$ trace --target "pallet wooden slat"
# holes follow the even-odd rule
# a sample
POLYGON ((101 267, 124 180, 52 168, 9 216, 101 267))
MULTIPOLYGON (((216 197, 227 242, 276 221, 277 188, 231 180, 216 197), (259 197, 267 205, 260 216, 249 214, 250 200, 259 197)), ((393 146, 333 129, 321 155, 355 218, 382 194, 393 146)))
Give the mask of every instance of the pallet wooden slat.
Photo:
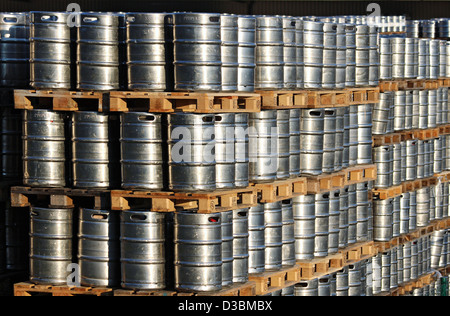
POLYGON ((281 289, 295 284, 300 281, 300 269, 298 265, 294 265, 293 267, 283 268, 279 271, 270 272, 270 271, 258 274, 250 274, 249 280, 256 283, 256 295, 263 295, 268 294, 281 289))
POLYGON ((38 294, 48 294, 52 296, 77 296, 81 295, 86 296, 113 296, 113 288, 93 287, 71 287, 67 286, 45 285, 41 285, 33 284, 29 282, 21 282, 14 284, 14 296, 30 296, 38 294))

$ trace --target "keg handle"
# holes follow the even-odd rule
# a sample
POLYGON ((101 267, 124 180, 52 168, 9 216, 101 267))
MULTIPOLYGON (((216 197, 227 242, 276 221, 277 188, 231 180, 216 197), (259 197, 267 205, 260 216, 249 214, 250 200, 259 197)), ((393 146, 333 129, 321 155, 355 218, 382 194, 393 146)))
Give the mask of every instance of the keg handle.
POLYGON ((102 214, 96 213, 98 214, 91 214, 91 218, 93 219, 100 220, 104 220, 108 219, 108 215, 106 214, 102 214))
POLYGON ((322 112, 320 111, 310 111, 309 113, 311 116, 315 116, 320 117, 322 116, 322 112))
POLYGON ((132 214, 130 217, 131 220, 136 221, 144 221, 148 218, 147 217, 146 215, 138 214, 132 214))
POLYGON ((202 118, 202 121, 205 122, 214 122, 214 116, 206 116, 202 118))
POLYGON ((35 211, 31 211, 30 214, 31 216, 35 217, 39 216, 39 213, 35 211))
POLYGON ((220 18, 221 17, 213 16, 209 18, 210 22, 216 23, 220 22, 220 18))
POLYGON ((83 22, 88 23, 97 23, 99 20, 99 18, 94 16, 87 16, 83 18, 83 22))
POLYGON ((57 22, 58 20, 58 16, 54 15, 43 15, 42 17, 41 15, 41 20, 45 22, 57 22))
POLYGON ((247 217, 248 214, 247 211, 241 211, 243 212, 238 212, 237 215, 241 217, 247 217))
POLYGON ((127 16, 127 22, 134 23, 136 21, 136 17, 134 16, 127 16))
POLYGON ((18 21, 17 17, 7 17, 9 16, 3 18, 3 20, 4 23, 11 23, 16 24, 18 21))
POLYGON ((142 115, 137 118, 141 121, 155 121, 155 116, 153 115, 142 115))
POLYGON ((219 223, 220 221, 220 217, 210 217, 209 216, 208 221, 214 223, 219 223))

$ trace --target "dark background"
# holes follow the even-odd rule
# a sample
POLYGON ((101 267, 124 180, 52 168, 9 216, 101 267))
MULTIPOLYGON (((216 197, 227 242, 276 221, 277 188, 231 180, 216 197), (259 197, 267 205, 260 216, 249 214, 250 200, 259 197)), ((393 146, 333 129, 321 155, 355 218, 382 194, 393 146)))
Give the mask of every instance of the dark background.
POLYGON ((72 2, 78 3, 83 11, 148 12, 170 12, 177 11, 210 12, 242 14, 256 14, 304 16, 313 15, 321 16, 344 15, 366 15, 367 5, 372 2, 377 3, 381 6, 382 15, 404 15, 412 19, 424 19, 444 17, 450 17, 450 1, 348 1, 263 1, 259 0, 249 1, 216 0, 211 1, 199 0, 164 1, 158 0, 0 0, 0 11, 4 12, 13 11, 42 11, 46 10, 57 11, 65 11, 68 4, 72 2))

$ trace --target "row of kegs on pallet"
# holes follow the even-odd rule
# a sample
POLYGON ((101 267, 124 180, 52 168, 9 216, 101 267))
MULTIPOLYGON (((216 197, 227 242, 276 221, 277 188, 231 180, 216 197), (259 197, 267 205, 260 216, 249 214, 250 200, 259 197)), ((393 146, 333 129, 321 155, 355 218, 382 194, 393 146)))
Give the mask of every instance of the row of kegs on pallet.
POLYGON ((440 183, 436 185, 424 187, 413 191, 403 193, 399 196, 390 199, 382 200, 375 199, 373 202, 373 236, 375 241, 382 242, 387 242, 396 237, 413 232, 419 228, 427 227, 432 221, 444 219, 449 217, 448 206, 448 183, 440 183))
POLYGON ((294 225, 292 203, 290 201, 262 205, 254 210, 243 209, 213 214, 199 214, 191 212, 160 213, 141 210, 125 211, 121 212, 80 208, 78 219, 74 209, 58 209, 31 207, 30 214, 31 221, 30 238, 31 247, 30 256, 30 281, 39 284, 66 284, 68 275, 67 268, 71 263, 78 262, 79 283, 86 286, 121 287, 131 289, 174 289, 182 291, 216 291, 233 284, 248 282, 249 274, 264 271, 274 271, 295 265, 294 246, 294 225))
POLYGON ((77 262, 79 266, 80 284, 87 286, 120 286, 132 289, 157 289, 172 288, 189 291, 216 291, 234 283, 246 283, 250 274, 274 271, 295 265, 296 261, 328 256, 354 243, 371 240, 369 218, 372 211, 368 197, 369 183, 362 183, 331 192, 321 194, 302 196, 280 202, 260 204, 250 208, 211 214, 200 214, 193 212, 158 213, 144 210, 114 211, 82 208, 72 209, 30 207, 30 281, 39 284, 66 284, 68 275, 67 268, 69 264, 77 262))
POLYGON ((373 135, 382 135, 406 130, 417 129, 430 129, 435 128, 439 125, 449 124, 450 121, 449 102, 449 91, 448 87, 442 87, 437 89, 409 90, 390 92, 384 92, 380 93, 380 102, 374 105, 373 110, 373 135))
POLYGON ((226 14, 177 12, 173 13, 25 12, 21 13, 1 13, 0 18, 0 28, 2 32, 0 43, 2 71, 0 75, 0 83, 6 87, 46 89, 113 90, 121 89, 157 91, 252 91, 265 89, 342 88, 358 86, 378 85, 379 69, 377 28, 357 19, 333 17, 240 16, 226 14))
POLYGON ((450 18, 434 18, 436 19, 422 20, 408 20, 406 23, 406 31, 408 37, 423 38, 450 38, 450 18))
POLYGON ((374 162, 377 167, 377 179, 374 184, 374 188, 388 188, 393 186, 397 186, 407 181, 412 181, 431 177, 449 169, 448 160, 450 157, 446 152, 450 149, 446 145, 450 139, 450 135, 442 135, 438 138, 426 140, 419 140, 415 139, 403 141, 399 143, 390 145, 385 145, 373 148, 374 162))
POLYGON ((450 77, 450 41, 444 40, 424 38, 404 37, 386 37, 380 36, 379 41, 380 75, 380 80, 405 79, 437 79, 443 77, 450 77))
POLYGON ((318 175, 324 172, 333 172, 349 166, 372 163, 371 149, 372 141, 370 104, 341 108, 315 109, 271 110, 248 114, 200 114, 178 113, 166 115, 138 112, 122 113, 119 120, 118 115, 82 111, 72 113, 69 119, 67 113, 44 110, 23 111, 23 147, 24 185, 45 187, 63 187, 72 183, 75 188, 111 188, 118 187, 138 189, 166 189, 182 191, 209 190, 242 187, 248 187, 249 181, 261 182, 285 179, 302 175, 318 175))
MULTIPOLYGON (((441 268, 441 265, 435 266, 432 262, 436 259, 446 267, 448 249, 439 250, 434 241, 435 234, 441 234, 441 231, 435 233, 431 236, 422 237, 379 253, 373 257, 345 267, 340 271, 315 279, 298 283, 294 288, 294 295, 301 296, 370 296, 389 292, 403 285, 416 280, 421 277, 441 268)), ((438 276, 435 281, 431 282, 426 288, 413 290, 404 295, 423 296, 448 296, 449 276, 438 276)))

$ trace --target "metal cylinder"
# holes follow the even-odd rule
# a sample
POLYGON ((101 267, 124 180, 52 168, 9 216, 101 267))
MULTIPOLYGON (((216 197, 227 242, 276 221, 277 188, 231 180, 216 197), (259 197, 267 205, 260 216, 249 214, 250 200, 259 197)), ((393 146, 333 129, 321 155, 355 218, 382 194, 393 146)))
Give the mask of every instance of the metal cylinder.
POLYGON ((84 12, 80 14, 80 25, 77 29, 77 89, 84 90, 115 90, 119 88, 119 22, 118 15, 109 13, 98 13, 84 12))
POLYGON ((257 113, 251 113, 249 120, 249 179, 253 181, 269 181, 277 179, 278 163, 278 143, 279 141, 277 125, 277 111, 268 110, 257 113))
POLYGON ((336 76, 337 40, 337 24, 329 22, 324 22, 323 33, 324 34, 323 39, 324 48, 323 53, 322 85, 322 89, 334 89, 336 86, 336 76))
POLYGON ((289 150, 290 154, 289 165, 289 173, 290 177, 298 177, 300 174, 300 114, 300 109, 293 109, 289 111, 289 130, 290 134, 289 143, 289 150))
POLYGON ((169 115, 168 121, 169 167, 169 189, 180 191, 216 190, 216 165, 214 149, 215 143, 213 136, 214 134, 215 116, 208 114, 199 114, 178 113, 169 115))
POLYGON ((400 234, 405 234, 409 232, 410 216, 409 218, 410 208, 410 193, 408 192, 404 192, 400 197, 400 234))
POLYGON ((235 138, 235 146, 234 150, 235 154, 235 187, 249 187, 249 135, 248 131, 249 123, 249 114, 245 113, 235 113, 235 130, 234 134, 235 138))
POLYGON ((300 120, 300 129, 301 133, 300 138, 300 174, 319 175, 322 173, 324 146, 324 121, 325 111, 322 109, 301 109, 300 120))
POLYGON ((348 210, 349 208, 348 195, 349 189, 347 185, 345 188, 340 189, 339 218, 339 248, 346 248, 348 245, 348 240, 349 220, 348 210))
POLYGON ((256 16, 256 64, 255 89, 284 89, 284 65, 285 67, 284 56, 283 27, 283 21, 281 17, 275 16, 256 16))
POLYGON ((335 171, 335 160, 336 138, 336 108, 326 108, 324 112, 324 129, 323 152, 323 157, 322 172, 326 173, 330 173, 335 171))
POLYGON ((418 46, 419 56, 419 71, 417 79, 429 79, 430 69, 429 65, 430 61, 430 39, 422 38, 421 39, 420 37, 418 46))
POLYGON ((225 211, 220 213, 221 230, 222 246, 221 245, 222 251, 221 255, 222 259, 222 285, 223 287, 231 285, 233 282, 233 263, 234 259, 233 250, 233 211, 225 211))
POLYGON ((346 71, 346 87, 354 87, 356 83, 356 29, 355 25, 350 24, 346 26, 346 64, 347 62, 346 71))
POLYGON ((377 167, 377 179, 374 183, 374 186, 380 188, 386 188, 392 186, 393 180, 393 147, 394 146, 390 145, 375 147, 373 151, 373 160, 377 167))
POLYGON ((322 82, 324 58, 324 22, 313 21, 303 20, 303 40, 304 48, 303 52, 304 62, 304 88, 322 88, 322 82))
POLYGON ((345 88, 346 76, 346 68, 347 64, 346 55, 346 34, 345 29, 346 25, 342 23, 337 23, 336 34, 336 76, 335 78, 336 88, 341 89, 345 88))
POLYGON ((235 123, 235 116, 233 113, 215 114, 215 137, 214 137, 216 144, 215 149, 216 171, 216 189, 230 189, 235 188, 235 177, 236 179, 235 170, 236 169, 235 162, 235 137, 234 133, 235 123))
POLYGON ((265 271, 275 271, 281 269, 282 261, 282 226, 283 228, 281 202, 277 202, 273 203, 264 203, 264 213, 265 229, 264 233, 265 255, 265 271))
POLYGON ((293 209, 293 203, 292 199, 282 201, 281 207, 282 215, 282 266, 291 266, 295 265, 295 236, 294 229, 295 227, 293 209))
POLYGON ((80 284, 86 286, 95 286, 112 287, 120 284, 120 224, 119 213, 107 210, 100 210, 81 208, 79 216, 78 247, 78 262, 80 266, 80 284))
POLYGON ((380 102, 374 105, 373 110, 372 116, 373 120, 373 126, 372 130, 374 135, 379 135, 387 133, 390 119, 390 110, 392 106, 393 108, 394 102, 394 92, 386 92, 384 93, 380 93, 380 102))
POLYGON ((356 229, 357 233, 357 242, 363 242, 368 240, 369 212, 368 188, 369 186, 367 182, 363 183, 356 184, 357 207, 356 211, 357 223, 356 229))
POLYGON ((388 241, 392 239, 393 235, 393 217, 394 207, 392 198, 387 200, 378 200, 374 201, 374 206, 373 210, 374 214, 373 217, 374 225, 373 223, 374 231, 374 241, 388 241))
POLYGON ((163 153, 161 115, 142 112, 121 113, 121 134, 120 138, 121 154, 121 160, 122 188, 127 189, 152 189, 161 190, 164 188, 163 153))
POLYGON ((401 131, 405 129, 405 125, 406 95, 405 91, 398 91, 394 92, 394 131, 401 131))
POLYGON ((439 64, 440 60, 440 40, 435 39, 431 39, 430 42, 430 52, 429 59, 430 57, 429 64, 430 72, 429 79, 438 79, 439 77, 440 68, 439 64))
POLYGON ((256 21, 255 17, 249 16, 238 16, 238 76, 237 81, 238 87, 238 91, 247 92, 254 92, 255 87, 256 47, 256 21))
POLYGON ((294 227, 295 243, 295 256, 297 260, 310 260, 314 258, 315 227, 315 195, 303 195, 293 198, 294 227))
POLYGON ((238 89, 238 41, 238 17, 235 15, 221 14, 221 39, 222 43, 221 50, 222 66, 221 70, 222 74, 222 91, 237 91, 238 89))
POLYGON ((344 152, 345 134, 344 136, 345 130, 345 118, 346 108, 336 108, 336 129, 335 144, 334 167, 334 171, 341 171, 344 167, 344 152))
POLYGON ((418 46, 419 40, 416 38, 405 38, 405 66, 404 77, 413 79, 417 77, 418 75, 418 58, 419 60, 418 53, 419 55, 418 46))
POLYGON ((284 89, 295 89, 297 85, 297 55, 296 32, 296 26, 297 20, 293 17, 282 16, 283 30, 283 38, 284 48, 283 52, 284 64, 283 70, 284 74, 284 89))
POLYGON ((315 194, 315 213, 316 217, 315 226, 315 244, 314 257, 325 257, 328 255, 329 223, 329 207, 330 193, 326 193, 322 194, 315 194))
POLYGON ((249 208, 248 215, 248 229, 249 235, 248 239, 249 265, 248 273, 260 273, 265 271, 265 227, 264 204, 258 204, 257 206, 249 208))
POLYGON ((233 264, 232 279, 234 283, 244 283, 248 281, 249 267, 249 213, 248 209, 239 209, 233 211, 233 220, 232 224, 233 234, 233 243, 232 247, 233 251, 233 264))
POLYGON ((122 278, 121 285, 124 288, 137 289, 162 289, 166 286, 165 281, 165 249, 164 245, 165 239, 164 214, 142 210, 124 211, 120 213, 121 273, 122 278))
POLYGON ((67 23, 68 13, 62 12, 31 12, 30 37, 30 86, 37 89, 71 89, 71 40, 70 29, 67 23))
POLYGON ((127 67, 128 89, 133 90, 166 91, 166 81, 168 73, 169 63, 166 59, 168 46, 165 41, 172 37, 170 34, 166 34, 165 22, 167 14, 155 13, 127 13, 125 16, 126 30, 126 61, 127 67))
POLYGON ((276 110, 277 118, 277 126, 278 144, 277 167, 277 180, 286 179, 290 177, 290 110, 276 110))
POLYGON ((30 282, 38 284, 49 284, 53 285, 62 284, 66 284, 68 275, 67 268, 73 261, 73 254, 72 250, 73 244, 73 209, 58 209, 30 207, 30 282))
POLYGON ((430 221, 430 189, 429 187, 426 187, 416 190, 417 194, 416 200, 417 202, 417 226, 420 227, 424 227, 428 225, 430 221))
POLYGON ((336 273, 336 296, 349 296, 349 268, 350 267, 346 266, 341 270, 336 273))
POLYGON ((221 91, 222 74, 221 69, 222 65, 221 56, 221 14, 185 13, 181 12, 174 14, 174 60, 175 90, 180 91, 221 91))
POLYGON ((23 142, 24 184, 32 186, 64 187, 66 183, 65 174, 65 144, 64 115, 60 113, 44 110, 34 110, 32 111, 24 111, 23 116, 23 142))
POLYGON ((357 242, 357 195, 356 184, 353 184, 348 186, 348 221, 349 225, 348 232, 348 243, 349 245, 353 244, 357 242))
POLYGON ((340 190, 330 192, 329 205, 329 214, 328 237, 328 255, 334 254, 338 252, 339 246, 339 235, 340 231, 339 227, 340 217, 340 190))
POLYGON ((370 49, 369 42, 369 26, 360 24, 356 26, 356 57, 355 59, 356 63, 355 86, 365 86, 369 85, 369 78, 370 62, 369 53, 370 49))
POLYGON ((112 148, 113 136, 110 132, 114 127, 110 126, 111 116, 107 114, 94 112, 74 112, 72 116, 72 135, 73 165, 74 187, 81 188, 107 188, 115 186, 118 173, 113 162, 113 158, 116 154, 112 148))
POLYGON ((389 37, 379 37, 379 53, 380 67, 380 71, 379 78, 382 80, 391 80, 392 78, 392 59, 393 57, 391 41, 389 37))
POLYGON ((296 61, 297 65, 296 72, 296 89, 300 89, 304 88, 304 34, 303 23, 304 23, 302 19, 297 19, 295 20, 296 26, 295 36, 296 46, 296 61))
POLYGON ((362 104, 357 106, 357 118, 358 122, 357 129, 357 138, 358 142, 357 151, 357 155, 356 164, 372 164, 372 135, 373 125, 372 104, 362 104))
POLYGON ((209 291, 220 290, 222 287, 222 253, 221 222, 220 213, 203 214, 176 212, 174 220, 175 266, 175 288, 179 290, 190 291, 209 291))
POLYGON ((1 34, 0 43, 0 84, 5 87, 22 88, 28 87, 29 83, 30 69, 29 65, 30 53, 30 44, 29 40, 30 34, 30 25, 29 14, 24 12, 19 13, 4 13, 0 14, 0 30, 1 34))

